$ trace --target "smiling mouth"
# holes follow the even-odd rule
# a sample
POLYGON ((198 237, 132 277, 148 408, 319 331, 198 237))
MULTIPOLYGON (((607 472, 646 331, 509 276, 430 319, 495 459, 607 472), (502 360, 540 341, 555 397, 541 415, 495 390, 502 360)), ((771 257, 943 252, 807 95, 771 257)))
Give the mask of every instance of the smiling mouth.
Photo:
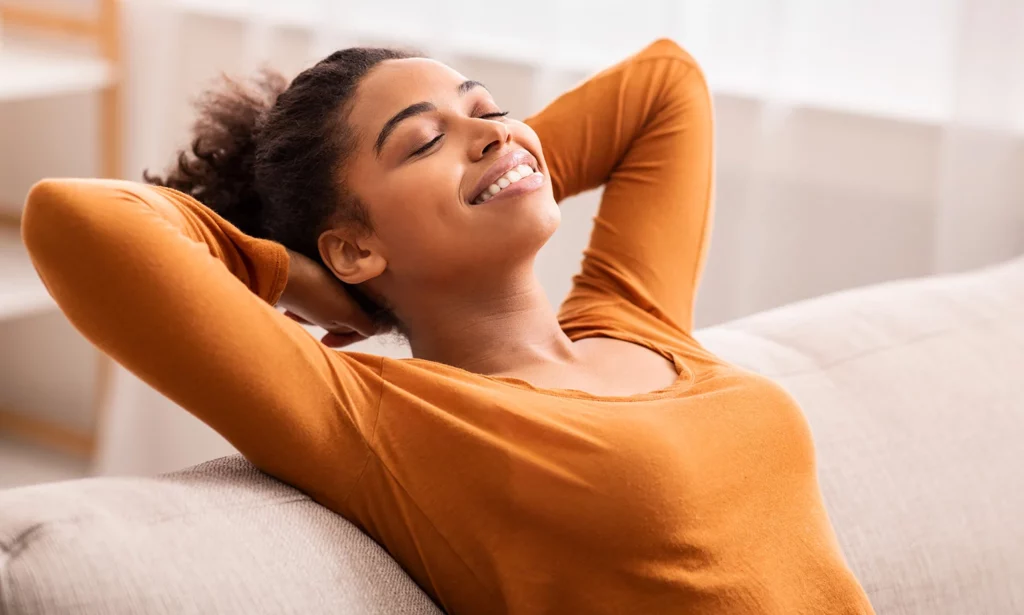
POLYGON ((478 205, 486 202, 493 198, 505 189, 526 177, 539 172, 528 164, 521 164, 514 167, 501 176, 486 188, 472 200, 471 204, 478 205))

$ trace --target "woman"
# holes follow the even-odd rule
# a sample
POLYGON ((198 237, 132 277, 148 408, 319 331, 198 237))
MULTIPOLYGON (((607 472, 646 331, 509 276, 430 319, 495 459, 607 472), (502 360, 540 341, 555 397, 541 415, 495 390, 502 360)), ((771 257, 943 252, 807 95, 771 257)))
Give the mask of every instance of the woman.
POLYGON ((690 55, 664 39, 574 88, 524 124, 506 117, 485 88, 438 62, 380 49, 341 50, 301 74, 287 88, 268 80, 266 99, 239 89, 208 100, 193 149, 158 187, 116 181, 49 180, 33 188, 24 217, 24 237, 42 278, 73 323, 96 345, 224 435, 253 463, 352 521, 386 548, 436 602, 450 613, 871 613, 869 602, 845 563, 821 501, 810 433, 795 403, 778 385, 718 360, 691 337, 693 301, 710 225, 712 166, 711 109, 704 78, 690 55), (533 274, 534 257, 559 224, 559 200, 605 184, 590 244, 569 297, 556 315, 533 274), (394 326, 408 337, 415 359, 398 360, 328 349, 394 326), (320 343, 274 305, 332 331, 320 343))

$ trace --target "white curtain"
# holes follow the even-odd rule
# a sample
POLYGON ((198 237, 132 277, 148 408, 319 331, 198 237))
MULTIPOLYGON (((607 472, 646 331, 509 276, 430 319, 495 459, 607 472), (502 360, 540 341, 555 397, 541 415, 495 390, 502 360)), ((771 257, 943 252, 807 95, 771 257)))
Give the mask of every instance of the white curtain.
MULTIPOLYGON (((717 130, 716 225, 697 310, 698 324, 706 325, 826 292, 903 277, 962 270, 1009 258, 1024 251, 1024 0, 578 0, 549 0, 543 7, 488 5, 466 0, 363 2, 328 0, 220 0, 134 0, 125 6, 129 69, 129 163, 134 172, 163 165, 187 136, 189 101, 218 72, 244 73, 267 62, 291 73, 334 49, 353 44, 405 44, 419 49, 486 83, 513 115, 526 116, 567 86, 662 35, 675 38, 701 62, 715 95, 717 130)), ((163 401, 135 379, 120 374, 103 429, 106 436, 98 470, 109 474, 167 470, 223 453, 228 448, 195 420, 163 401)), ((563 228, 542 254, 538 270, 554 302, 564 296, 588 233, 597 195, 590 193, 565 204, 563 228)), ((403 357, 405 349, 370 342, 362 350, 403 357)))

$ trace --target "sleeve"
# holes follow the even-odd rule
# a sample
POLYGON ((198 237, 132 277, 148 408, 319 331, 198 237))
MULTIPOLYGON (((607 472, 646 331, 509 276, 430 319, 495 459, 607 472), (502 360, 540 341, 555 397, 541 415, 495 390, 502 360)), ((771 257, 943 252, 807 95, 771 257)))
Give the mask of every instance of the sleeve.
POLYGON ((692 328, 694 299, 706 252, 712 216, 713 134, 710 96, 701 69, 685 51, 671 40, 659 40, 635 55, 603 71, 564 94, 527 122, 539 134, 557 200, 606 184, 583 263, 560 315, 564 322, 596 305, 622 301, 689 335, 692 328))
POLYGON ((261 469, 320 498, 328 498, 322 487, 329 485, 332 497, 354 485, 370 451, 363 434, 369 433, 380 395, 380 365, 328 349, 273 307, 287 280, 288 254, 280 244, 249 237, 197 201, 177 191, 129 182, 105 180, 44 180, 30 191, 22 222, 23 239, 41 279, 73 325, 104 352, 226 437, 239 451, 261 469))

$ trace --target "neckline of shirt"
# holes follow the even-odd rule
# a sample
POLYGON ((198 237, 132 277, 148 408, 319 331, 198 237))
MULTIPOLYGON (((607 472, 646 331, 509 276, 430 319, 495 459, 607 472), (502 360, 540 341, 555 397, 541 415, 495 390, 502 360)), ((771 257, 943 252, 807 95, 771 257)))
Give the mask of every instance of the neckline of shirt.
POLYGON ((694 383, 694 371, 687 365, 677 353, 641 338, 625 335, 618 332, 602 332, 595 335, 583 335, 573 340, 590 337, 604 337, 633 343, 647 348, 671 360, 675 367, 678 376, 672 383, 665 387, 647 392, 621 396, 617 395, 602 395, 576 389, 568 389, 539 387, 519 378, 503 376, 493 376, 475 373, 458 367, 423 359, 413 358, 398 359, 399 361, 438 366, 467 377, 483 379, 517 389, 549 396, 583 400, 615 403, 654 400, 672 396, 688 388, 694 383))

